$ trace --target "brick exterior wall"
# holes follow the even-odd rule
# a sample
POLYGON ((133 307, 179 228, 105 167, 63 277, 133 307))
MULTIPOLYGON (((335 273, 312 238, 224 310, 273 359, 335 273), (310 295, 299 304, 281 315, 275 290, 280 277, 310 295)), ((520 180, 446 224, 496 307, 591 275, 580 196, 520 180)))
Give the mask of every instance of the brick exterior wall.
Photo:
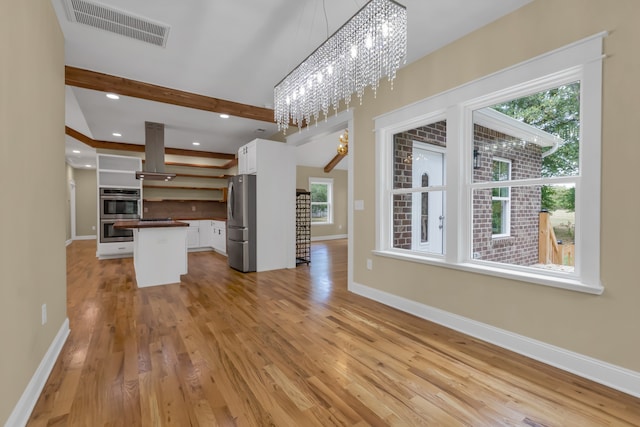
MULTIPOLYGON (((473 256, 477 259, 527 266, 538 262, 538 217, 541 206, 541 186, 511 187, 510 237, 492 238, 492 189, 474 191, 473 200, 474 211, 473 216, 473 256)), ((511 160, 511 179, 540 178, 542 159, 540 146, 529 143, 522 147, 520 140, 484 127, 474 125, 474 147, 479 153, 480 167, 474 170, 474 182, 492 181, 492 161, 495 156, 511 160)))
MULTIPOLYGON (((446 121, 441 121, 436 123, 414 129, 394 135, 394 162, 393 185, 395 189, 412 187, 412 166, 411 157, 413 149, 413 142, 417 141, 441 147, 446 147, 446 121)), ((411 249, 412 231, 412 197, 409 193, 402 195, 394 195, 393 202, 393 248, 411 249)))

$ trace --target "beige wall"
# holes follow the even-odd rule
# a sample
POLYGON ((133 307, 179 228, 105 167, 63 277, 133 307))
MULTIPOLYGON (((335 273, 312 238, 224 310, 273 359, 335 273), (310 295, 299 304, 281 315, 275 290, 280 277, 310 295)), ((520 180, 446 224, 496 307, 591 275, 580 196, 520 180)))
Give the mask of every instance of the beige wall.
POLYGON ((76 236, 85 236, 96 235, 96 228, 97 216, 97 179, 95 170, 74 169, 74 178, 76 185, 76 236))
POLYGON ((50 1, 36 0, 2 2, 0 17, 0 130, 0 178, 3 204, 0 210, 0 284, 0 335, 3 349, 0 355, 0 423, 4 424, 26 387, 66 317, 66 260, 65 241, 66 197, 64 115, 65 102, 64 83, 64 40, 50 1), (41 305, 47 303, 49 323, 41 326, 41 305))
POLYGON ((431 306, 636 371, 640 371, 640 336, 637 331, 640 320, 640 284, 636 267, 640 235, 638 179, 628 172, 636 169, 640 153, 636 126, 640 88, 637 80, 640 75, 639 27, 640 3, 634 0, 603 1, 599 0, 537 0, 518 11, 449 45, 400 71, 392 91, 383 83, 375 99, 369 90, 361 106, 354 109, 355 132, 354 199, 364 199, 366 210, 354 212, 354 281, 431 306), (604 30, 611 32, 603 42, 607 57, 604 62, 601 239, 601 271, 605 294, 598 296, 376 256, 371 253, 375 246, 375 167, 373 121, 374 117, 594 34, 604 30), (374 260, 373 272, 366 269, 366 257, 374 260))
POLYGON ((333 178, 334 219, 333 224, 327 225, 313 225, 311 229, 311 234, 312 238, 329 236, 344 235, 348 233, 347 219, 348 185, 348 175, 347 171, 334 169, 329 173, 325 173, 323 168, 318 168, 298 166, 296 173, 296 188, 301 188, 309 190, 309 177, 322 178, 333 178))

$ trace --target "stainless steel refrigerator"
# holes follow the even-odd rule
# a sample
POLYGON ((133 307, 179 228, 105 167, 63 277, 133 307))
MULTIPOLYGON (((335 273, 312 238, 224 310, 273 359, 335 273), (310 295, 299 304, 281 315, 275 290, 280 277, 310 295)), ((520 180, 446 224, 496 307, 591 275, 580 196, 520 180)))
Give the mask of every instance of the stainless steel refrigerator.
POLYGON ((256 271, 256 175, 238 175, 228 178, 227 209, 227 251, 229 266, 237 270, 244 272, 256 271))

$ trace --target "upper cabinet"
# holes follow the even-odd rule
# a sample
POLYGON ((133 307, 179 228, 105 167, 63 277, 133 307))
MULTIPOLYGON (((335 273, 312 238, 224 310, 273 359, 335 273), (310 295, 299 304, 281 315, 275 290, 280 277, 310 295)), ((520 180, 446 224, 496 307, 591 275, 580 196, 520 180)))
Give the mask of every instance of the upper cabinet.
POLYGON ((141 182, 135 178, 135 172, 141 170, 141 159, 136 157, 112 155, 98 154, 97 159, 98 187, 105 187, 130 188, 140 188, 141 182))
POLYGON ((253 174, 257 173, 257 150, 256 139, 239 148, 238 153, 238 174, 253 174))

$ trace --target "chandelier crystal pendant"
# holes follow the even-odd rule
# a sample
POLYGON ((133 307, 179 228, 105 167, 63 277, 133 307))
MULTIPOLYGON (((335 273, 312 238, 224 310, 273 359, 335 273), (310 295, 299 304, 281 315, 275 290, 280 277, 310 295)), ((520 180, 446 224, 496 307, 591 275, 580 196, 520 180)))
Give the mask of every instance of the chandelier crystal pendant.
POLYGON ((371 86, 375 94, 381 77, 386 77, 393 83, 398 68, 406 62, 407 40, 407 14, 404 6, 392 0, 371 0, 274 87, 275 120, 279 130, 286 130, 290 123, 299 127, 313 120, 317 121, 321 111, 327 117, 331 106, 336 114, 341 100, 350 105, 352 94, 356 93, 361 103, 365 87, 371 86))

